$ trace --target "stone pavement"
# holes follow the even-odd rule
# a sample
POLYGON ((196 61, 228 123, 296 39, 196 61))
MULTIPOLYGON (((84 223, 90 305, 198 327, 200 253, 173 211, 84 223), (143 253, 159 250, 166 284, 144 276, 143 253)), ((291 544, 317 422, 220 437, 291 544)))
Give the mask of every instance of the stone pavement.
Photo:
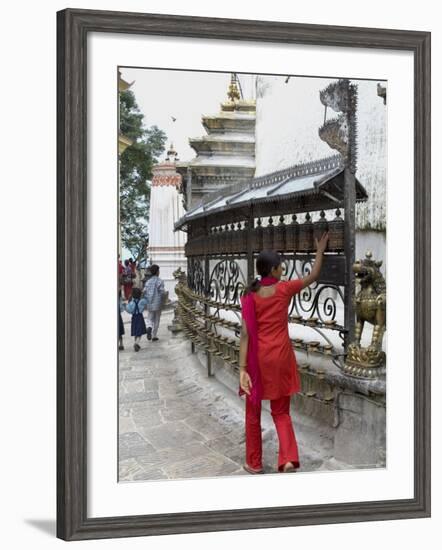
MULTIPOLYGON (((119 481, 130 481, 247 475, 242 466, 244 459, 244 401, 213 377, 209 379, 206 370, 192 352, 190 344, 181 333, 174 335, 166 328, 172 319, 172 312, 165 310, 162 315, 157 342, 149 342, 144 336, 139 353, 133 350, 133 339, 130 335, 129 315, 124 317, 126 332, 124 339, 125 350, 119 352, 119 481)), ((348 466, 334 461, 332 454, 332 441, 328 435, 319 431, 317 426, 301 423, 295 417, 294 424, 299 447, 301 467, 299 471, 344 469, 348 466)), ((277 436, 271 416, 264 408, 262 414, 264 468, 267 474, 276 472, 277 450, 277 436)))

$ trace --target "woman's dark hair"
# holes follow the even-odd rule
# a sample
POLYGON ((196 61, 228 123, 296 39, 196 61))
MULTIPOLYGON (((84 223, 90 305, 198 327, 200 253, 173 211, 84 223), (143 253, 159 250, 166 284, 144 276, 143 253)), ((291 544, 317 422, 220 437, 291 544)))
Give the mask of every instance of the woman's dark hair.
MULTIPOLYGON (((272 270, 280 265, 282 260, 280 255, 276 252, 272 250, 265 251, 261 251, 258 256, 256 262, 256 270, 260 277, 265 277, 269 276, 272 270)), ((255 278, 246 290, 246 294, 250 292, 256 292, 261 286, 259 278, 255 278)))
POLYGON ((127 259, 125 260, 124 261, 124 265, 127 266, 129 265, 129 260, 127 259))
POLYGON ((132 288, 132 298, 135 299, 140 299, 141 295, 141 289, 137 287, 133 287, 135 288, 132 288))
POLYGON ((159 266, 155 264, 152 264, 150 267, 150 271, 152 276, 154 276, 158 275, 159 271, 159 266))

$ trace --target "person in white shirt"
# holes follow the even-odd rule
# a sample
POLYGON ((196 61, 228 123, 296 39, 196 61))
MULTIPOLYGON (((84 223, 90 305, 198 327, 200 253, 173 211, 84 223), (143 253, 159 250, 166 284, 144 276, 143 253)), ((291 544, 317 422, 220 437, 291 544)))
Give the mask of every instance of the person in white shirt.
POLYGON ((159 266, 155 264, 150 266, 151 277, 146 282, 144 289, 144 294, 147 304, 148 317, 147 338, 153 341, 158 341, 157 335, 160 321, 162 304, 164 293, 165 295, 164 281, 159 278, 159 266))

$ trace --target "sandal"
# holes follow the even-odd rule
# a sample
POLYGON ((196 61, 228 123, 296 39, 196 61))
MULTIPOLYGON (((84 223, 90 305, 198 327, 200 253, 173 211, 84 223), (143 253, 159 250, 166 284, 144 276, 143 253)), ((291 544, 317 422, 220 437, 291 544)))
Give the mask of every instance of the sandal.
POLYGON ((243 466, 244 470, 251 474, 264 474, 264 470, 262 468, 258 470, 251 468, 246 462, 243 466))

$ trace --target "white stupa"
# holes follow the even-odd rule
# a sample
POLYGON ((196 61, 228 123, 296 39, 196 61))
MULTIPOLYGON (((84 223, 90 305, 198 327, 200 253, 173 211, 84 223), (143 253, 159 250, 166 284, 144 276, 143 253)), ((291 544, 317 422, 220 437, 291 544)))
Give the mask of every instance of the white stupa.
POLYGON ((176 172, 176 166, 177 154, 171 143, 165 161, 153 167, 153 176, 151 187, 149 225, 149 243, 147 254, 150 261, 160 266, 160 277, 164 280, 166 289, 169 293, 169 299, 176 300, 174 289, 176 282, 172 273, 179 267, 186 272, 186 259, 184 253, 184 247, 186 240, 186 234, 181 231, 174 232, 174 223, 184 215, 181 192, 182 176, 176 172))

